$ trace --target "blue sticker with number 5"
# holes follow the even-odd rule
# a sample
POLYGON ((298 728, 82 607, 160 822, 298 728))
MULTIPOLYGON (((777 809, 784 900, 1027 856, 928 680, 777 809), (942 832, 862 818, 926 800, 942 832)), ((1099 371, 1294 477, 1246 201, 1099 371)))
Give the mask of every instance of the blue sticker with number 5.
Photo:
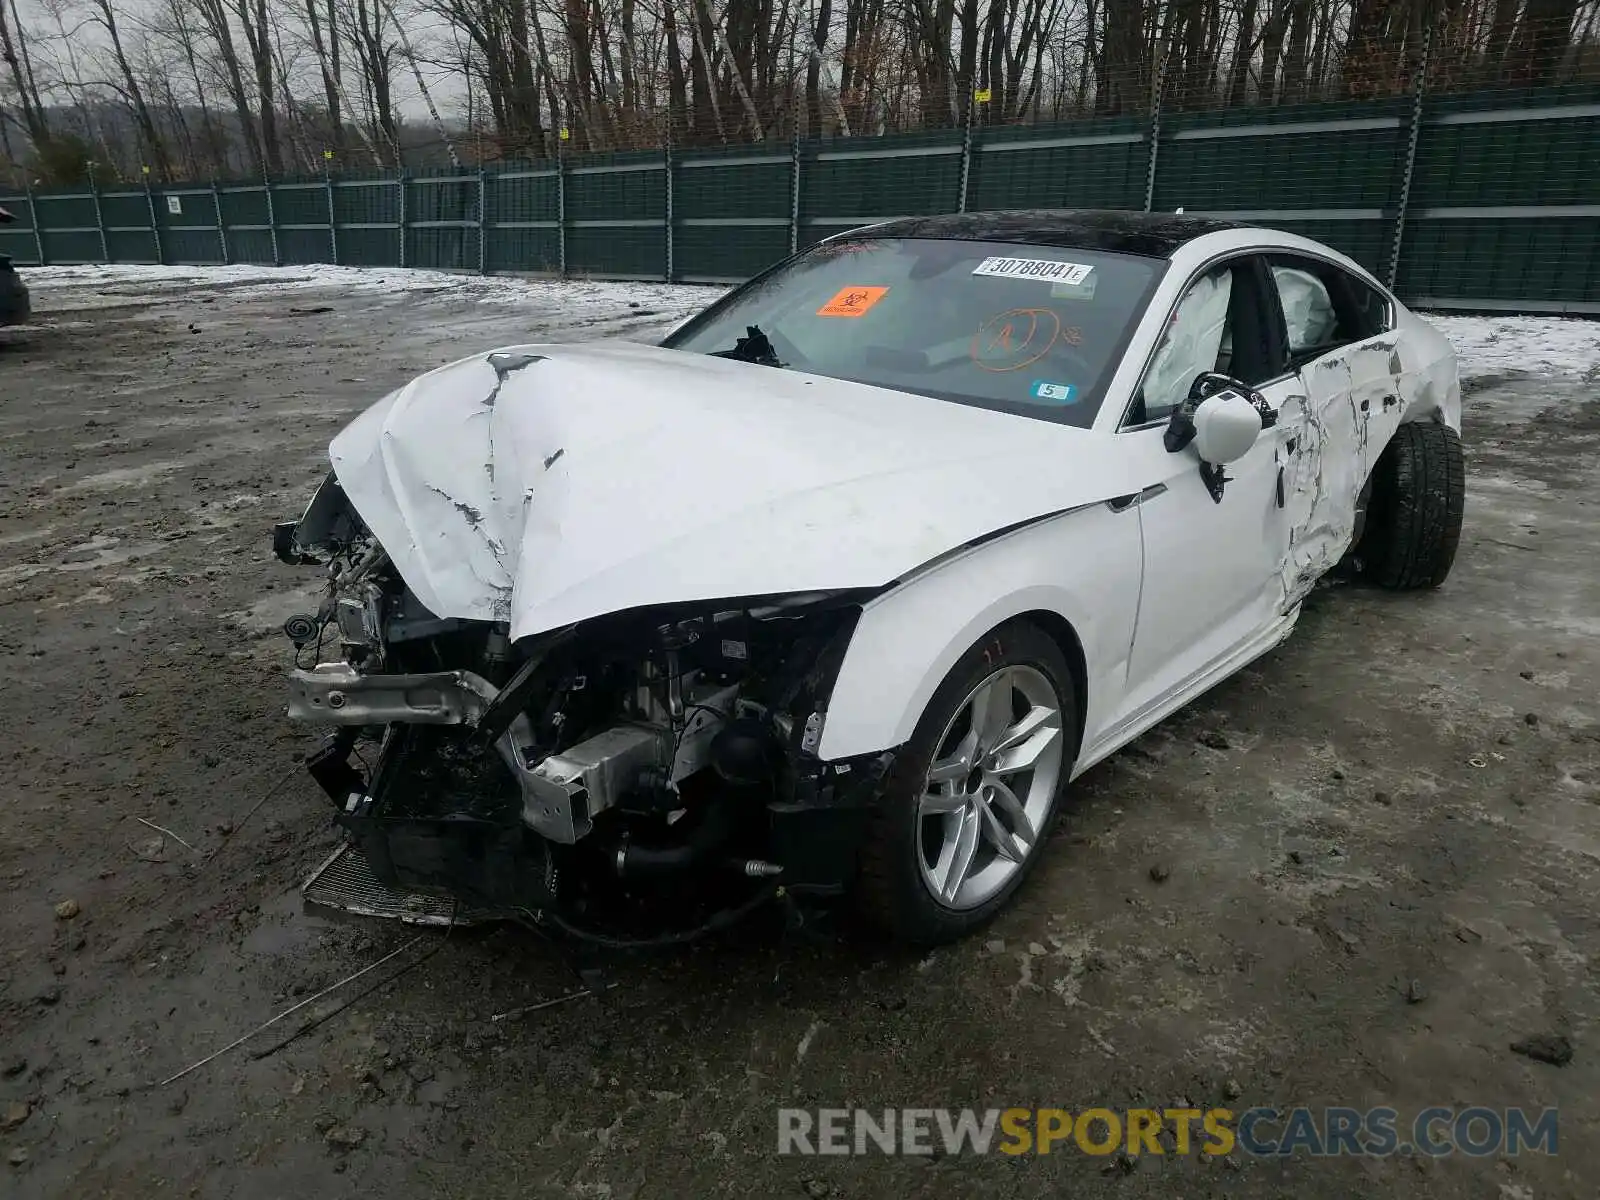
POLYGON ((1032 382, 1030 394, 1034 399, 1059 404, 1073 404, 1077 397, 1077 389, 1071 385, 1040 380, 1032 382))

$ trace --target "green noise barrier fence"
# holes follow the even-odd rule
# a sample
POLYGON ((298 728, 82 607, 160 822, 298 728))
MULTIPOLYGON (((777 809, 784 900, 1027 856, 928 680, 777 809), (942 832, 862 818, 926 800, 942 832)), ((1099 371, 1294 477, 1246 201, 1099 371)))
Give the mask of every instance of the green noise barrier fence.
POLYGON ((995 209, 1092 207, 1213 214, 1290 230, 1323 240, 1364 264, 1416 307, 1600 314, 1600 88, 1584 86, 1234 109, 895 135, 577 156, 542 163, 273 180, 93 186, 0 195, 18 221, 0 228, 0 251, 19 263, 336 264, 699 282, 735 282, 835 232, 892 217, 995 209))

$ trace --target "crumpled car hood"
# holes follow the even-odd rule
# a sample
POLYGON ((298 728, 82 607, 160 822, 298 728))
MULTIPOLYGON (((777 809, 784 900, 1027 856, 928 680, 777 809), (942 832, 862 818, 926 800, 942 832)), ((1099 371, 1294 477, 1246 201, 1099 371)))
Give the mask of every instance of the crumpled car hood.
POLYGON ((515 639, 606 613, 656 603, 883 585, 963 543, 1015 524, 1127 491, 1100 436, 1085 430, 863 385, 638 344, 616 342, 512 348, 463 360, 420 377, 363 413, 331 442, 330 459, 343 490, 419 600, 440 617, 509 621, 515 639))

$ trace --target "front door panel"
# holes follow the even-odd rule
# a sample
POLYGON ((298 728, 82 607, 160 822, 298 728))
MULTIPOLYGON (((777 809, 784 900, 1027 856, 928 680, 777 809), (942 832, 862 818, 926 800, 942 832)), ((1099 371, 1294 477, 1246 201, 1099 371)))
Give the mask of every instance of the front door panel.
MULTIPOLYGON (((1201 477, 1198 456, 1192 446, 1174 455, 1165 451, 1159 427, 1120 435, 1141 441, 1140 456, 1165 486, 1158 494, 1147 494, 1138 505, 1144 553, 1143 585, 1131 656, 1126 712, 1134 713, 1156 698, 1206 670, 1274 622, 1281 613, 1289 529, 1280 475, 1284 460, 1282 431, 1274 426, 1263 431, 1248 455, 1226 467, 1222 501, 1214 501, 1201 477)), ((1258 389, 1276 409, 1298 394, 1297 376, 1258 389)))

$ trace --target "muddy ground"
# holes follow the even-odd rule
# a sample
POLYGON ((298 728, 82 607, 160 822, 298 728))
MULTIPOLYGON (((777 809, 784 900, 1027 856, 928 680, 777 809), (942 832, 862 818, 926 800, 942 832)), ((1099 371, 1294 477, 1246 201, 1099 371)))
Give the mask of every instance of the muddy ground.
POLYGON ((516 929, 432 934, 339 996, 427 953, 420 965, 275 1053, 255 1057, 323 1008, 315 1004, 171 1086, 149 1086, 416 936, 395 926, 329 921, 302 912, 297 886, 336 842, 324 801, 292 763, 313 741, 282 718, 283 617, 304 608, 314 577, 270 558, 270 524, 298 513, 338 426, 393 384, 464 353, 577 323, 574 333, 643 331, 693 304, 692 292, 653 289, 638 310, 596 301, 579 317, 464 304, 455 296, 195 285, 113 291, 92 282, 37 290, 40 327, 0 335, 0 765, 0 1119, 0 1194, 49 1197, 630 1196, 1593 1197, 1600 1179, 1600 975, 1600 568, 1594 555, 1600 456, 1600 381, 1507 376, 1476 381, 1466 401, 1471 477, 1466 534, 1454 575, 1437 594, 1393 596, 1344 585, 1317 593, 1290 642, 1088 775, 1020 903, 981 937, 923 958, 890 956, 845 930, 807 940, 759 926, 714 946, 612 966, 613 991, 511 1020, 490 1016, 571 991, 573 980, 552 949, 516 929), (1559 1156, 1363 1160, 1039 1157, 802 1159, 774 1154, 779 1106, 1179 1105, 1561 1106, 1559 1156), (1509 1043, 1546 1031, 1570 1038, 1575 1057, 1559 1068, 1511 1052, 1509 1043))

